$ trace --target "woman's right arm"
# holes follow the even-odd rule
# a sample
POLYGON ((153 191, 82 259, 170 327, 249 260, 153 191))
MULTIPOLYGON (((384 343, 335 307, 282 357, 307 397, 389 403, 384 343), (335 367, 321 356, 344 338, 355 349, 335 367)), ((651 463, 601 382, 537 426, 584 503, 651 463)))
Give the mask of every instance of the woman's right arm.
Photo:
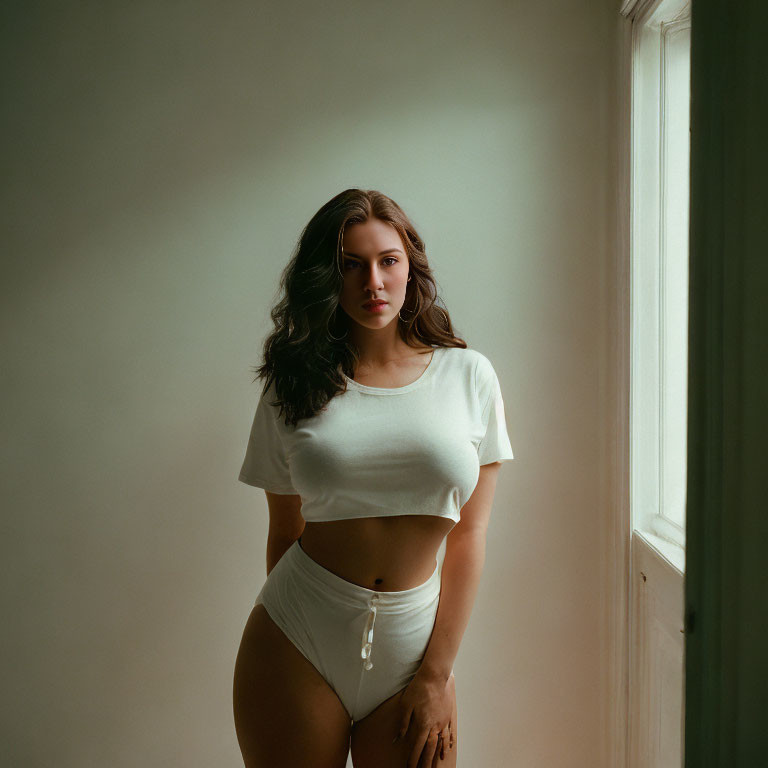
POLYGON ((289 547, 297 540, 304 530, 305 522, 301 514, 301 496, 297 494, 281 494, 265 491, 269 512, 269 527, 266 558, 267 562, 267 576, 289 547))

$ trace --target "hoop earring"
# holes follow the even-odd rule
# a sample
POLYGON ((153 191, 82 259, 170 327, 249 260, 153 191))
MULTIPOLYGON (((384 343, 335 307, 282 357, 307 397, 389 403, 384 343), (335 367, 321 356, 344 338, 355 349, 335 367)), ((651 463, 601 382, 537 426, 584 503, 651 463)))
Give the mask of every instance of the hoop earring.
MULTIPOLYGON (((402 308, 401 306, 401 310, 397 313, 401 321, 405 323, 407 320, 403 319, 401 314, 402 308)), ((408 275, 407 282, 411 280, 412 276, 408 275)), ((415 310, 406 310, 413 314, 415 310)))
POLYGON ((330 329, 328 330, 328 334, 330 338, 334 340, 339 341, 345 338, 348 334, 348 327, 343 334, 339 337, 336 337, 331 334, 330 329))

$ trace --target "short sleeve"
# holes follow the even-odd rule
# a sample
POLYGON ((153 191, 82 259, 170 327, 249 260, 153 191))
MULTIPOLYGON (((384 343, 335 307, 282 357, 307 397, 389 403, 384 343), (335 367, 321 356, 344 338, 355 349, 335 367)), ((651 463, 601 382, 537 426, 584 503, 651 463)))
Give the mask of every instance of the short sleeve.
POLYGON ((282 425, 278 422, 279 416, 279 407, 270 404, 275 398, 274 381, 267 391, 259 399, 252 424, 243 463, 238 478, 241 482, 279 494, 298 494, 292 483, 284 442, 284 438, 281 432, 282 425))
POLYGON ((489 360, 483 356, 479 359, 476 371, 476 385, 479 401, 482 405, 482 416, 483 436, 477 447, 480 465, 511 460, 514 458, 506 426, 505 412, 499 380, 489 360))

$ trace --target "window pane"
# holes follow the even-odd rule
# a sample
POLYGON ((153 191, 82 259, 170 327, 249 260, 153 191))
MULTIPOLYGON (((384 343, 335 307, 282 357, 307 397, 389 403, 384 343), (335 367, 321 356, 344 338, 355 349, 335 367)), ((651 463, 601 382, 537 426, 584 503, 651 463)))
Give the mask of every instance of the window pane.
POLYGON ((690 27, 677 27, 663 35, 664 65, 662 69, 663 107, 662 151, 661 306, 662 317, 661 446, 661 514, 668 520, 684 529, 685 519, 687 429, 687 397, 689 224, 690 88, 690 27))

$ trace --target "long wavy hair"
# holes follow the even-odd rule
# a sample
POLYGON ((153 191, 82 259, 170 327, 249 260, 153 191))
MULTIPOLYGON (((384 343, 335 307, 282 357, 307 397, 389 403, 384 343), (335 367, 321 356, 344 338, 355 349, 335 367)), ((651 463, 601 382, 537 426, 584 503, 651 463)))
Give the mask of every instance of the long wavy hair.
POLYGON ((265 395, 273 381, 277 400, 271 404, 279 407, 287 426, 317 414, 338 393, 346 390, 345 374, 352 379, 360 351, 349 339, 347 331, 351 320, 339 303, 343 282, 341 242, 346 226, 376 218, 389 223, 397 230, 406 249, 411 275, 397 327, 401 337, 410 347, 424 345, 467 348, 466 342, 455 336, 447 309, 439 305, 436 284, 427 260, 424 243, 403 210, 389 197, 378 191, 350 188, 335 196, 318 210, 303 230, 296 247, 280 278, 280 298, 270 313, 274 328, 263 344, 263 363, 255 368, 256 379, 266 379, 261 394, 265 395))

